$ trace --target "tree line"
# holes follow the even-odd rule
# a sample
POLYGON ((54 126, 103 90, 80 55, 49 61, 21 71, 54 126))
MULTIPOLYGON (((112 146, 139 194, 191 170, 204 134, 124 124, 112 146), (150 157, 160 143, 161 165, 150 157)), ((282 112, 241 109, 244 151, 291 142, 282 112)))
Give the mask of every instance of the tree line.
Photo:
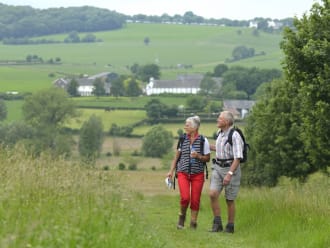
MULTIPOLYGON (((170 23, 195 24, 222 25, 236 27, 249 27, 250 21, 254 21, 258 23, 256 29, 268 32, 280 32, 286 26, 292 27, 293 22, 293 18, 288 18, 276 21, 281 23, 280 27, 276 28, 268 25, 270 18, 255 18, 252 20, 231 20, 226 18, 216 19, 213 18, 209 19, 196 15, 192 11, 188 11, 183 15, 176 15, 172 16, 165 14, 158 16, 150 16, 139 14, 130 16, 105 9, 87 6, 81 7, 55 8, 51 8, 43 10, 37 9, 27 6, 11 6, 0 3, 0 40, 6 39, 12 43, 14 39, 33 37, 55 34, 72 32, 74 31, 87 33, 101 31, 119 29, 125 25, 126 21, 137 22, 170 23)), ((43 39, 42 42, 50 42, 43 39)))
POLYGON ((44 10, 35 9, 28 6, 13 6, 2 4, 0 2, 0 40, 7 38, 17 38, 34 37, 54 34, 75 32, 83 32, 87 33, 108 30, 112 30, 122 28, 125 23, 125 15, 110 10, 86 6, 82 7, 56 8, 52 8, 44 10))

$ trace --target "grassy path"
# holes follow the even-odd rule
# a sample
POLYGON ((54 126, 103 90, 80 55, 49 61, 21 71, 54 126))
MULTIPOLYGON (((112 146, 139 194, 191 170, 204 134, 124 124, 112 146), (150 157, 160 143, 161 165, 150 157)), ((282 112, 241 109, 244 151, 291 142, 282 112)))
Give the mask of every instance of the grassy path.
MULTIPOLYGON (((163 182, 164 172, 153 172, 149 175, 144 175, 144 181, 139 178, 139 171, 133 176, 141 184, 135 184, 134 191, 138 191, 138 201, 135 208, 142 221, 141 226, 146 226, 166 243, 166 247, 205 247, 209 248, 218 247, 242 247, 246 248, 265 247, 281 248, 286 247, 315 247, 326 248, 330 247, 330 239, 328 235, 330 229, 329 186, 324 193, 324 187, 330 183, 325 176, 320 178, 325 179, 320 186, 317 179, 303 186, 297 188, 294 184, 283 184, 275 188, 251 189, 242 188, 237 203, 236 229, 234 234, 216 233, 207 232, 211 228, 212 216, 207 192, 209 180, 205 184, 198 221, 198 230, 190 230, 189 225, 190 214, 188 210, 188 227, 183 230, 176 230, 179 205, 179 191, 168 190, 163 182), (150 182, 150 187, 146 194, 140 193, 148 188, 150 182)), ((226 209, 224 208, 222 219, 226 220, 226 209)), ((222 196, 220 202, 221 206, 226 207, 222 196)))

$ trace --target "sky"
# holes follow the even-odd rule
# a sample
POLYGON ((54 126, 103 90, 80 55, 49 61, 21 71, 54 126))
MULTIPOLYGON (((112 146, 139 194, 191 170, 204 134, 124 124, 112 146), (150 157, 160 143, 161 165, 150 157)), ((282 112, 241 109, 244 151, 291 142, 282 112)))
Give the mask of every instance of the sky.
POLYGON ((249 20, 258 17, 277 19, 282 19, 295 16, 300 17, 305 13, 308 13, 314 2, 321 2, 321 0, 49 0, 0 0, 0 3, 11 5, 28 5, 34 8, 43 9, 54 7, 93 6, 111 10, 128 15, 142 14, 149 15, 155 15, 159 16, 165 13, 171 16, 176 14, 183 15, 186 11, 191 11, 196 15, 206 18, 213 18, 217 19, 226 18, 233 20, 249 20))

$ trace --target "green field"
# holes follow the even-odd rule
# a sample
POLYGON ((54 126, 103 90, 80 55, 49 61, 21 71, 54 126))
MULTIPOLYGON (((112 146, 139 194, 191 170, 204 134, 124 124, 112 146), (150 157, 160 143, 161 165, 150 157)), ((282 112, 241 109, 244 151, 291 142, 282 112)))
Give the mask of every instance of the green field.
MULTIPOLYGON (((237 200, 235 230, 235 234, 215 233, 208 232, 212 222, 212 217, 208 195, 209 180, 206 180, 202 196, 197 230, 190 230, 189 227, 182 230, 176 230, 179 206, 179 191, 166 189, 164 181, 167 170, 161 169, 153 170, 119 171, 110 161, 110 170, 105 170, 83 166, 76 162, 61 159, 57 160, 45 154, 37 159, 26 156, 24 150, 19 152, 0 149, 0 247, 12 248, 21 247, 67 247, 102 248, 106 247, 131 248, 151 248, 158 247, 181 248, 187 247, 198 248, 232 247, 241 248, 269 247, 274 248, 328 248, 330 244, 329 232, 330 228, 329 206, 330 202, 329 180, 325 175, 315 174, 303 185, 283 179, 276 188, 252 188, 242 187, 237 200)), ((225 203, 221 194, 220 203, 223 207, 225 203)), ((226 220, 226 212, 224 208, 222 219, 226 220)), ((188 211, 188 221, 191 216, 188 211)))
POLYGON ((142 108, 152 99, 157 98, 163 103, 170 106, 174 105, 178 106, 185 103, 185 99, 181 97, 177 97, 163 96, 160 97, 156 96, 152 96, 148 97, 117 97, 119 98, 113 97, 83 97, 73 98, 77 106, 82 107, 100 107, 104 108, 109 107, 112 109, 121 108, 131 108, 135 109, 138 108, 142 108))
MULTIPOLYGON (((222 27, 218 26, 178 25, 152 24, 129 24, 121 30, 95 33, 96 37, 102 39, 104 42, 88 44, 54 44, 32 45, 17 45, 13 46, 0 44, 1 60, 24 60, 27 55, 37 55, 45 61, 59 57, 63 61, 61 65, 1 65, 0 70, 0 86, 1 92, 11 91, 26 92, 34 92, 40 89, 49 87, 54 79, 61 77, 66 73, 79 75, 84 74, 95 74, 106 71, 122 74, 129 74, 128 67, 136 63, 143 65, 149 63, 157 63, 161 68, 162 78, 170 79, 175 78, 177 74, 212 71, 217 64, 223 63, 226 59, 231 57, 232 50, 237 46, 243 45, 250 48, 254 48, 256 53, 264 51, 266 55, 243 60, 228 65, 242 65, 250 67, 255 66, 261 68, 280 68, 282 53, 279 47, 282 35, 262 33, 257 37, 252 35, 252 30, 247 28, 222 27), (192 65, 191 69, 178 69, 177 64, 192 65), (150 37, 150 43, 147 47, 143 41, 145 37, 150 37), (48 77, 51 72, 55 77, 48 77)), ((63 35, 45 37, 48 39, 63 40, 63 35)))
POLYGON ((82 125, 83 122, 87 120, 90 116, 94 115, 98 117, 102 120, 104 131, 108 131, 110 128, 112 124, 117 124, 119 126, 126 126, 140 121, 146 118, 146 111, 138 110, 125 110, 127 111, 116 110, 108 112, 103 111, 105 110, 95 109, 78 109, 81 114, 79 118, 76 118, 70 121, 67 125, 69 127, 73 129, 80 129, 82 125))

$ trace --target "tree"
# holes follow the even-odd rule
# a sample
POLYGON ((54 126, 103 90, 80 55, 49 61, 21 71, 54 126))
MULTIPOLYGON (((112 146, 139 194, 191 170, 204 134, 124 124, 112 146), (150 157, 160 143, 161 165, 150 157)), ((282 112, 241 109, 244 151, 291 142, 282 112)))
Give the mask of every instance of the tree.
POLYGON ((221 77, 223 73, 227 71, 228 70, 228 66, 225 64, 218 64, 214 69, 213 76, 216 77, 221 77))
POLYGON ((129 96, 138 96, 142 94, 142 89, 140 88, 138 83, 136 79, 134 78, 129 78, 127 81, 126 91, 126 95, 129 96))
POLYGON ((284 38, 281 45, 285 55, 284 66, 284 79, 274 81, 265 90, 264 94, 255 106, 248 119, 248 124, 246 128, 247 137, 251 146, 251 160, 244 169, 249 183, 259 185, 267 185, 272 186, 276 185, 279 177, 284 176, 291 178, 296 178, 303 182, 307 179, 309 174, 319 171, 328 172, 330 157, 329 143, 330 131, 330 101, 330 86, 328 81, 330 77, 330 35, 328 27, 330 20, 330 1, 324 0, 322 6, 317 3, 313 5, 310 15, 305 15, 300 19, 294 18, 295 29, 287 28, 284 33, 284 38))
POLYGON ((149 45, 150 41, 150 38, 149 37, 145 37, 144 39, 144 43, 146 46, 149 45))
POLYGON ((9 124, 1 125, 0 128, 0 142, 6 146, 13 146, 20 141, 26 139, 30 139, 34 137, 34 131, 35 131, 32 127, 21 121, 13 122, 9 124))
POLYGON ((250 68, 247 68, 239 66, 235 66, 226 71, 223 75, 223 92, 224 96, 231 96, 235 95, 231 91, 245 92, 248 98, 255 93, 256 89, 263 83, 267 82, 271 82, 273 79, 281 77, 282 75, 281 71, 274 69, 259 69, 254 67, 250 68))
POLYGON ((111 95, 112 95, 116 97, 123 96, 125 95, 125 90, 123 80, 124 82, 125 78, 124 76, 121 76, 115 79, 111 82, 111 91, 110 89, 111 95))
POLYGON ((205 97, 200 96, 196 95, 191 95, 193 96, 189 96, 186 101, 188 108, 195 112, 203 110, 203 108, 207 105, 208 101, 205 97))
POLYGON ((39 91, 27 97, 22 107, 23 111, 23 116, 25 121, 35 127, 51 127, 58 128, 67 121, 71 117, 75 116, 76 112, 75 106, 73 101, 69 100, 67 93, 62 89, 53 87, 55 88, 51 88, 39 91))
POLYGON ((68 92, 70 96, 78 96, 78 89, 79 85, 77 81, 78 80, 73 79, 69 82, 68 86, 67 91, 68 92))
POLYGON ((165 107, 165 104, 161 103, 159 99, 152 99, 143 107, 145 107, 147 114, 148 117, 150 122, 154 124, 159 122, 159 121, 162 116, 162 112, 165 107))
POLYGON ((2 121, 6 119, 7 117, 7 108, 4 100, 0 99, 0 121, 2 121))
POLYGON ((317 3, 313 5, 309 16, 304 15, 301 20, 294 18, 294 25, 296 29, 285 28, 284 39, 281 46, 285 54, 285 64, 284 68, 289 84, 287 89, 292 91, 290 94, 296 93, 292 102, 292 120, 298 120, 293 124, 298 124, 299 134, 299 141, 303 143, 306 156, 304 173, 311 173, 317 170, 321 170, 326 171, 329 166, 330 156, 329 144, 330 130, 330 86, 329 82, 330 74, 330 35, 329 31, 330 15, 330 2, 327 0, 323 0, 323 6, 317 3))
POLYGON ((155 79, 159 79, 160 77, 160 69, 158 65, 154 64, 148 64, 142 67, 141 67, 138 73, 139 78, 144 82, 148 82, 151 77, 155 79))
POLYGON ((66 91, 60 88, 51 88, 42 90, 31 95, 26 98, 22 108, 23 116, 26 123, 35 129, 35 136, 31 138, 29 147, 31 152, 36 155, 48 149, 52 154, 57 155, 62 151, 61 144, 66 143, 61 141, 64 137, 63 132, 63 126, 68 119, 76 116, 76 109, 73 101, 69 99, 66 91))
POLYGON ((80 40, 83 42, 89 42, 89 43, 97 41, 96 40, 96 36, 93 34, 87 34, 80 40))
POLYGON ((173 137, 171 132, 166 130, 165 128, 160 125, 156 125, 158 126, 154 126, 151 130, 147 132, 143 139, 142 150, 142 151, 145 156, 152 157, 162 157, 172 150, 173 144, 173 137))
POLYGON ((204 95, 211 95, 214 91, 215 93, 216 86, 217 86, 215 81, 209 76, 205 76, 202 80, 200 86, 200 93, 204 95))
POLYGON ((82 127, 80 131, 79 142, 79 151, 80 155, 85 162, 90 163, 94 163, 95 161, 100 155, 101 150, 103 142, 103 126, 102 122, 100 118, 95 116, 96 115, 92 115, 86 122, 84 122, 82 127))
POLYGON ((66 37, 64 41, 68 43, 76 43, 80 42, 80 38, 78 33, 77 31, 74 31, 70 32, 67 38, 66 37))
POLYGON ((101 78, 97 78, 97 80, 96 78, 93 84, 94 87, 92 92, 95 96, 99 97, 100 96, 104 96, 106 92, 105 91, 105 85, 103 81, 102 82, 101 78))

